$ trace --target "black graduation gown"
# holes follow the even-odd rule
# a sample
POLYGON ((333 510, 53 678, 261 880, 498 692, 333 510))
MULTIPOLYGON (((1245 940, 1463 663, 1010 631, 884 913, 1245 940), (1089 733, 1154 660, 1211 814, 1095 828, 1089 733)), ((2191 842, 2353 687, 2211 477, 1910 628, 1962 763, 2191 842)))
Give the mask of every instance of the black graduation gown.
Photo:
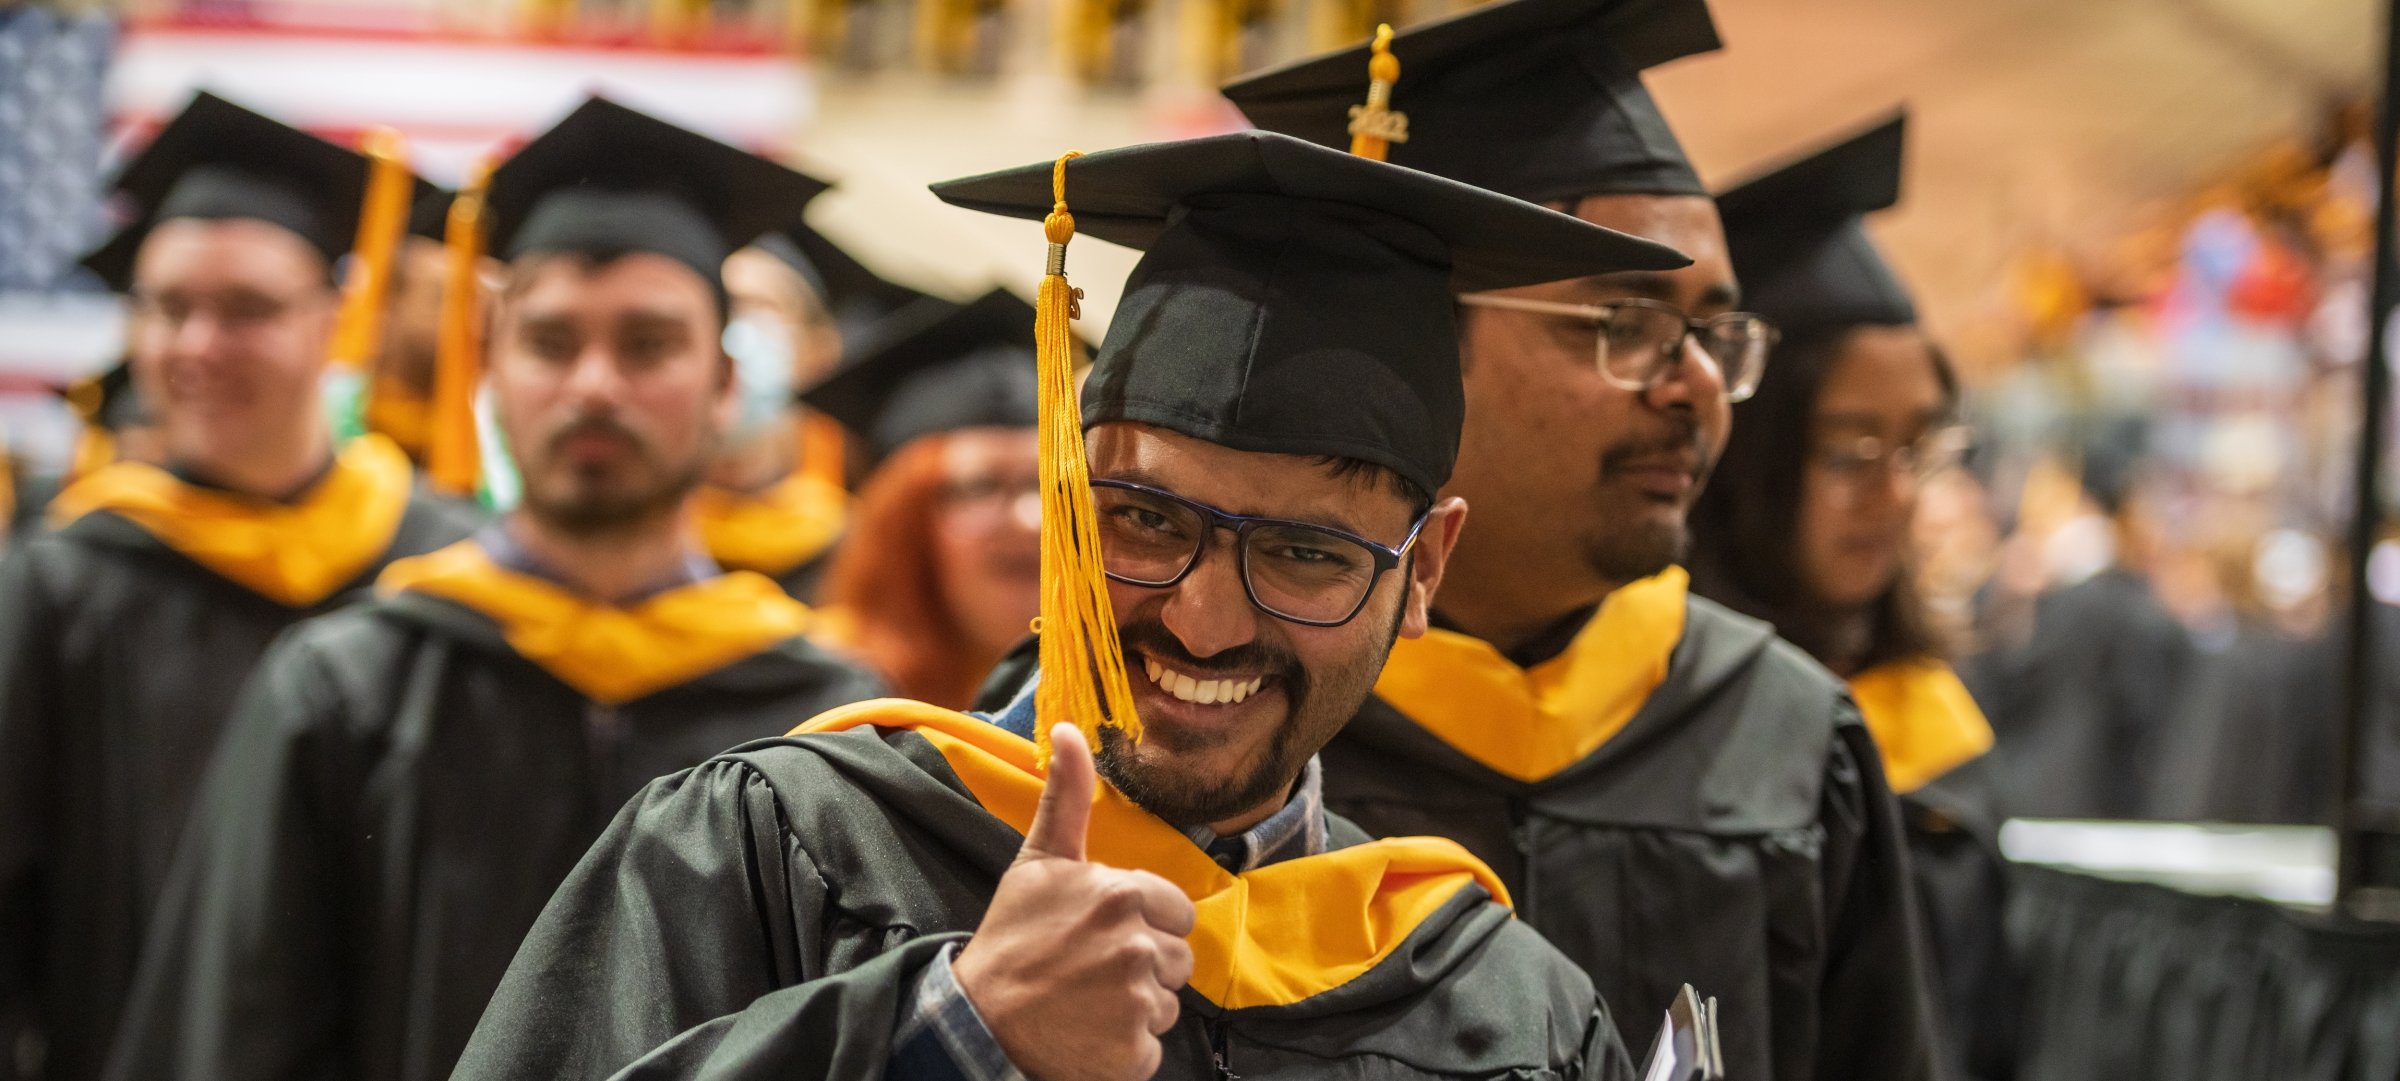
POLYGON ((447 1077, 493 989, 546 901, 618 810, 648 781, 878 690, 873 681, 800 639, 790 639, 687 681, 618 705, 598 705, 512 649, 490 616, 441 597, 403 591, 298 628, 265 659, 239 710, 175 867, 109 1069, 120 1078, 434 1080, 447 1077))
POLYGON ((1949 666, 1928 656, 1893 660, 1852 675, 1847 682, 1897 797, 1925 944, 1940 1007, 1941 1051, 1947 1076, 1974 1081, 1997 1081, 2015 1076, 2020 979, 2006 944, 2003 921, 2008 889, 2007 864, 1998 847, 1999 820, 1993 808, 1991 730, 1969 688, 1949 666))
POLYGON ((2193 675, 2193 688, 2170 731, 2162 732, 2146 810, 2168 820, 2331 825, 2335 822, 2334 766, 2344 694, 2344 634, 2336 632, 2302 639, 2272 627, 2243 623, 2216 648, 2202 647, 2193 675))
POLYGON ((825 574, 830 564, 832 551, 825 553, 777 574, 770 575, 787 594, 806 603, 815 603, 825 574))
POLYGON ((2003 1081, 2016 1075, 2023 978, 2006 942, 2004 920, 2009 888, 2008 865, 1998 846, 1999 822, 1993 809, 1992 761, 1988 753, 1898 798, 1910 860, 1911 875, 1940 1006, 1945 1060, 1953 1076, 1971 1081, 2003 1081))
POLYGON ((472 515, 454 503, 414 494, 385 553, 347 587, 314 604, 295 608, 267 599, 206 569, 123 517, 97 510, 52 533, 26 538, 0 569, 0 1011, 24 1009, 45 1049, 39 1077, 64 1081, 97 1077, 134 971, 144 923, 160 895, 179 828, 244 679, 278 633, 356 598, 389 560, 433 550, 472 531, 472 515))
MULTIPOLYGON (((654 784, 626 809, 560 891, 526 942, 459 1065, 458 1081, 527 1078, 867 1078, 881 1075, 912 979, 940 948, 972 931, 1021 842, 1020 832, 984 809, 941 751, 916 730, 868 727, 761 742, 654 784)), ((1581 975, 1472 883, 1450 896, 1365 974, 1292 1003, 1223 1010, 1187 988, 1180 1020, 1168 1034, 1160 1078, 1623 1078, 1631 1075, 1613 1026, 1581 975), (1210 1065, 1221 1053, 1229 1074, 1210 1065)), ((1365 841, 1354 826, 1330 823, 1337 848, 1365 841)))
POLYGON ((2023 647, 1980 660, 1985 672, 1974 683, 1999 740, 1994 752, 2002 810, 2010 817, 2103 818, 2156 817, 2145 795, 2153 790, 2160 741, 2179 717, 2195 667, 2195 648, 2188 632, 2163 608, 2142 577, 2113 568, 2037 599, 2032 636, 2023 647))
POLYGON ((1519 915, 1584 968, 1622 1022, 1628 1043, 1646 1046, 1681 984, 1718 999, 1727 1076, 1752 1081, 1879 1081, 1932 1077, 1932 1005, 1924 981, 1901 825, 1872 743, 1841 683, 1764 624, 1693 596, 1664 678, 1625 726, 1584 759, 1535 782, 1513 779, 1454 749, 1380 697, 1372 699, 1324 753, 1327 805, 1378 835, 1437 834, 1458 840, 1498 871, 1517 901, 1519 915))

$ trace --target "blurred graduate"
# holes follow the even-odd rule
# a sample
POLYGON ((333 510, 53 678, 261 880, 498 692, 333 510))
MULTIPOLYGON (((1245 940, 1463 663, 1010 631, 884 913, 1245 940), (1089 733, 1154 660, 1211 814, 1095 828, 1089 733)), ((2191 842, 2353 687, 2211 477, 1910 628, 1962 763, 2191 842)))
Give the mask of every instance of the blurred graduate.
POLYGON ((417 490, 406 455, 379 437, 335 448, 319 397, 338 305, 335 265, 353 246, 370 173, 369 160, 204 93, 178 114, 114 181, 139 216, 85 263, 130 300, 130 387, 146 406, 161 463, 119 459, 77 478, 49 506, 50 534, 25 540, 0 569, 0 823, 0 1014, 24 1011, 46 1051, 40 1075, 53 1081, 96 1076, 132 976, 145 922, 163 886, 174 840, 244 678, 272 639, 301 619, 347 603, 390 562, 453 542, 473 527, 468 516, 417 490))
POLYGON ((522 937, 558 885, 626 799, 651 780, 879 689, 872 680, 808 643, 809 612, 761 574, 721 571, 700 551, 687 506, 737 407, 731 359, 719 348, 728 305, 719 274, 725 255, 810 187, 798 173, 597 98, 497 167, 487 196, 467 191, 462 229, 488 219, 491 247, 508 262, 487 354, 491 403, 525 483, 522 505, 464 542, 387 568, 375 599, 299 628, 271 651, 246 692, 173 869, 110 1077, 444 1079, 522 937))
POLYGON ((795 392, 823 378, 840 360, 845 346, 833 313, 828 283, 791 235, 807 233, 804 225, 764 234, 725 259, 723 278, 731 306, 724 345, 735 364, 737 405, 731 426, 694 502, 695 520, 707 551, 721 566, 767 574, 798 600, 814 601, 831 552, 847 528, 849 495, 844 486, 845 445, 837 424, 798 407, 795 392))
POLYGON ((877 462, 859 490, 851 539, 834 559, 824 590, 829 641, 861 658, 888 681, 897 695, 951 708, 964 708, 993 666, 1025 637, 1039 606, 1039 507, 1033 307, 1005 290, 996 289, 964 306, 929 298, 891 317, 854 363, 804 396, 809 405, 857 431, 877 462))
POLYGON ((1694 509, 1691 564, 1695 592, 1767 621, 1848 683, 1902 808, 1915 884, 1943 997, 1945 1051, 1952 1076, 1995 1079, 2014 1075, 2013 979, 2000 924, 2005 878, 1986 756, 1994 741, 1990 725, 1948 662, 1948 650, 1911 577, 1910 536, 1921 485, 1956 465, 1964 448, 1956 375, 1919 323, 1913 301, 1861 227, 1863 215, 1894 205, 1900 194, 1904 120, 1896 116, 1733 188, 1719 199, 1747 305, 1774 320, 1782 334, 1756 396, 1736 407, 1733 433, 1709 489, 1694 509))

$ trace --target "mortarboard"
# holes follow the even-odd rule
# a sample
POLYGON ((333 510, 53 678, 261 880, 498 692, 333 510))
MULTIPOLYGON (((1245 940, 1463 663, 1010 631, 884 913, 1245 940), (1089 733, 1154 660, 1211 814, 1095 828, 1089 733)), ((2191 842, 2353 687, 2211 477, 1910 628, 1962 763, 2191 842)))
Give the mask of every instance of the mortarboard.
POLYGON ((1450 475, 1463 416, 1453 293, 1633 269, 1670 269, 1688 262, 1669 249, 1488 191, 1267 131, 1118 149, 933 185, 938 197, 971 210, 1042 220, 1050 258, 1035 303, 1042 503, 1037 763, 1048 761, 1048 723, 1072 722, 1098 745, 1104 727, 1141 739, 1102 565, 1082 427, 1114 420, 1144 422, 1241 451, 1338 456, 1382 465, 1431 493, 1450 475), (1143 251, 1097 357, 1080 407, 1073 386, 1068 325, 1078 301, 1065 276, 1066 247, 1078 230, 1143 251))
MULTIPOLYGON (((1083 421, 1139 420, 1240 450, 1356 458, 1391 469, 1431 493, 1449 478, 1464 410, 1456 343, 1454 294, 1634 269, 1671 269, 1689 262, 1672 250, 1506 196, 1269 132, 1253 131, 1103 152, 1068 161, 1063 182, 1078 231, 1144 251, 1100 349, 1086 391, 1083 421)), ((1045 164, 937 184, 934 192, 955 205, 1010 216, 1039 218, 1052 209, 1052 167, 1045 164)))
POLYGON ((450 209, 458 193, 437 186, 422 194, 411 207, 406 229, 409 235, 439 241, 445 239, 450 209))
POLYGON ((638 251, 664 255, 693 269, 710 283, 720 284, 723 259, 761 235, 796 218, 804 205, 830 185, 777 163, 596 96, 493 169, 484 207, 488 249, 504 259, 549 252, 616 253, 638 251))
POLYGON ((792 266, 816 289, 847 342, 863 343, 878 336, 875 326, 887 316, 895 316, 929 298, 929 294, 882 277, 823 234, 803 223, 794 222, 763 235, 754 244, 792 266))
MULTIPOLYGON (((368 158, 203 91, 119 172, 111 188, 130 204, 131 221, 81 262, 114 290, 127 291, 140 245, 160 222, 179 218, 256 220, 279 226, 299 236, 327 259, 329 268, 354 244, 370 171, 368 158)), ((418 180, 418 191, 431 192, 432 186, 418 180)))
POLYGON ((868 438, 877 457, 884 457, 918 437, 973 427, 1033 427, 1039 419, 1034 348, 1035 310, 1029 303, 1002 288, 962 306, 930 297, 890 317, 845 366, 802 394, 800 400, 868 438))
MULTIPOLYGON (((611 256, 638 251, 661 255, 692 269, 707 284, 724 311, 724 259, 769 229, 796 218, 804 205, 830 185, 779 164, 600 97, 593 97, 496 166, 472 173, 457 196, 441 204, 452 291, 446 295, 427 461, 436 489, 458 495, 473 491, 478 470, 472 401, 482 350, 473 289, 475 261, 487 251, 506 261, 537 254, 566 253, 611 256)), ((423 206, 419 222, 430 227, 436 214, 423 206)))
MULTIPOLYGON (((1528 200, 1543 202, 1601 194, 1706 195, 1706 191, 1639 76, 1641 70, 1721 46, 1704 0, 1508 0, 1410 28, 1389 41, 1403 71, 1390 92, 1389 107, 1406 116, 1406 138, 1388 147, 1389 161, 1528 200)), ((1362 98, 1371 50, 1366 43, 1237 79, 1222 90, 1255 125, 1332 147, 1350 146, 1349 107, 1362 98)))
POLYGON ((1857 134, 1736 186, 1718 198, 1730 254, 1744 289, 1746 307, 1774 321, 1787 340, 1819 330, 1867 324, 1904 325, 1916 322, 1914 303, 1863 229, 1863 215, 1895 205, 1900 195, 1906 114, 1897 113, 1857 134))

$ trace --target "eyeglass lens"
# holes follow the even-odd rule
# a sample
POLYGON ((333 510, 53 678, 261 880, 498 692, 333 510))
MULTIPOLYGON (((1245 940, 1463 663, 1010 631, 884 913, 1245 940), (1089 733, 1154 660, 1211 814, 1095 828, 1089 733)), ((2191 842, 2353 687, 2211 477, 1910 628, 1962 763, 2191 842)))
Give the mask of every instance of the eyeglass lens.
MULTIPOLYGON (((1372 552, 1356 542, 1325 530, 1298 524, 1251 522, 1240 528, 1238 562, 1253 601, 1274 614, 1306 623, 1346 620, 1360 605, 1375 581, 1377 565, 1372 552)), ((1097 485, 1093 489, 1105 571, 1122 580, 1141 585, 1167 585, 1179 579, 1201 555, 1214 533, 1205 515, 1193 506, 1154 493, 1097 485)))

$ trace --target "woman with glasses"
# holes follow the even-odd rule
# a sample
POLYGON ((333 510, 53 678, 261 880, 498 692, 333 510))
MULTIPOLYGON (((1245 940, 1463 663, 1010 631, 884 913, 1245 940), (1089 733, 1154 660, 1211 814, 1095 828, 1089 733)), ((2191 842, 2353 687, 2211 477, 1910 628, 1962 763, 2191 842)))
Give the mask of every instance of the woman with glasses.
POLYGON ((983 677, 1027 632, 1039 606, 1036 368, 1030 349, 1034 312, 1022 299, 997 290, 964 307, 933 299, 897 314, 857 360, 804 395, 806 404, 838 419, 867 442, 877 462, 856 493, 849 535, 831 559, 820 596, 825 623, 820 639, 855 656, 882 676, 897 695, 952 708, 966 707, 983 677))
POLYGON ((1947 662, 1946 649, 1910 579, 1909 532, 1923 485, 1956 465, 1966 444, 1955 372, 1918 322, 1913 304, 1862 229, 1861 216, 1897 201, 1903 121, 1897 116, 1861 135, 1721 196, 1731 250, 1750 305, 1777 323, 1781 337, 1752 398, 1735 410, 1733 432, 1709 489, 1695 506, 1690 564, 1694 591, 1762 619, 1848 682, 1904 814, 1920 910, 1943 1004, 1950 1074, 1973 1079, 2008 1076, 2012 1000, 1999 925, 2002 872, 1980 762, 1993 741, 1990 726, 1947 662))

